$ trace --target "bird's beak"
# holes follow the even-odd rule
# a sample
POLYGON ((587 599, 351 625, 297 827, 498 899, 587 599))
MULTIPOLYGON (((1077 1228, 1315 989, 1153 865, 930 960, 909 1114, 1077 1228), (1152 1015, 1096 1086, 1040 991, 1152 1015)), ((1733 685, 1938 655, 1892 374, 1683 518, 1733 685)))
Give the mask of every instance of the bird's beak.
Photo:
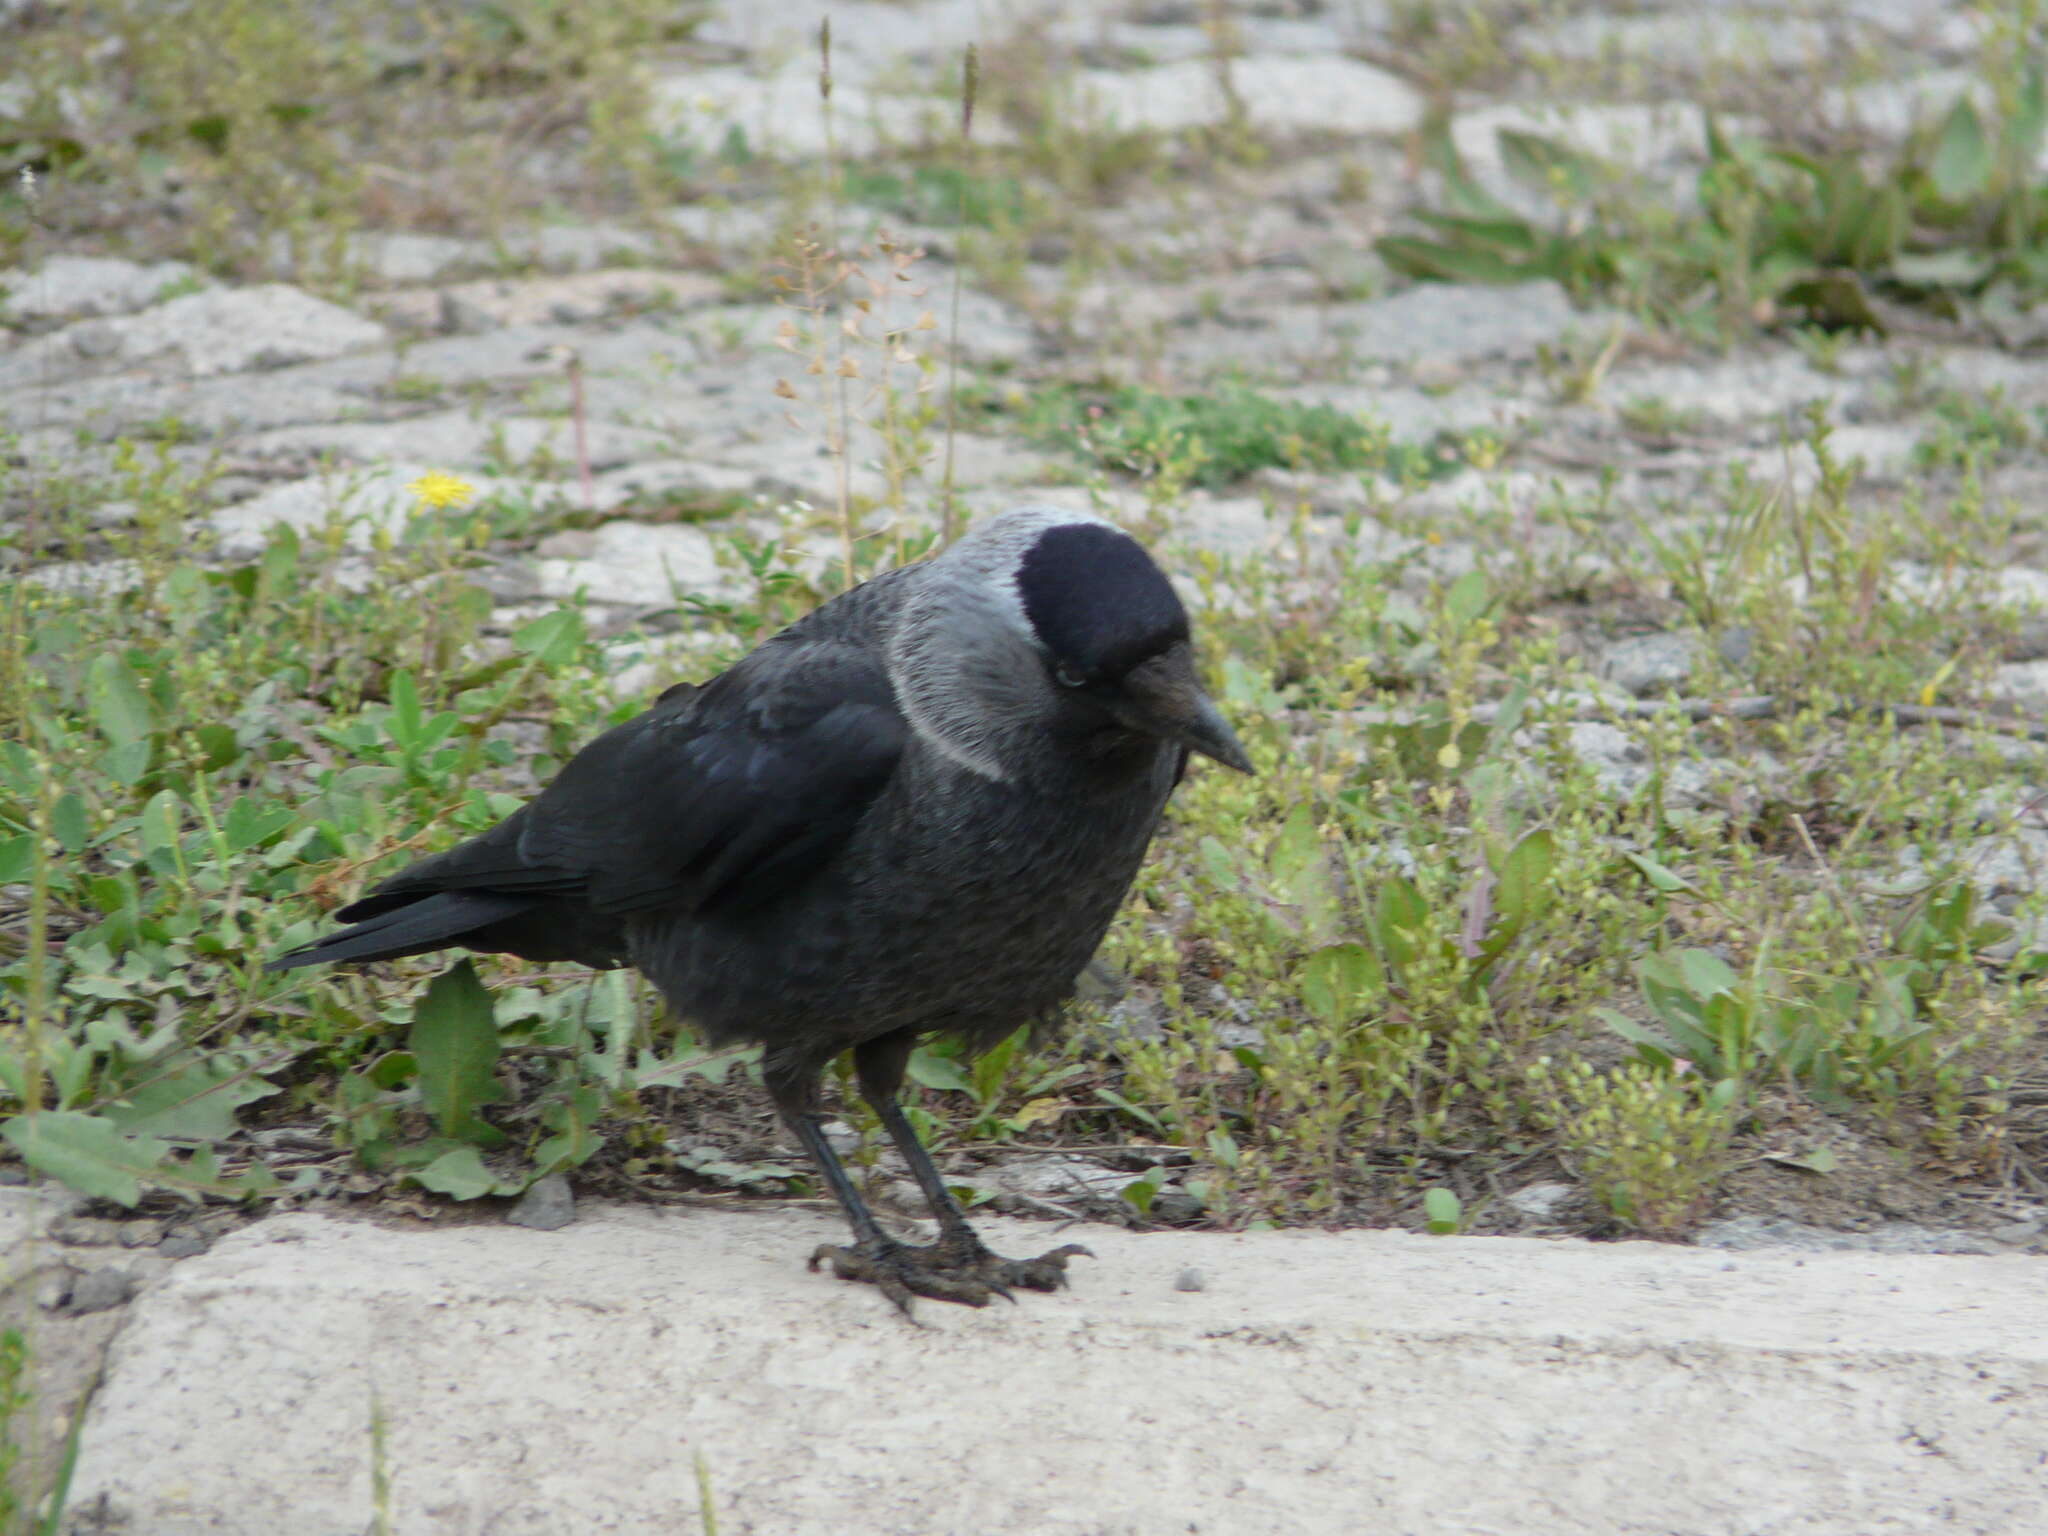
POLYGON ((1252 774, 1255 770, 1241 742, 1212 699, 1203 690, 1194 670, 1192 652, 1186 644, 1179 644, 1134 668, 1125 678, 1120 701, 1111 709, 1127 727, 1185 746, 1241 773, 1252 774))

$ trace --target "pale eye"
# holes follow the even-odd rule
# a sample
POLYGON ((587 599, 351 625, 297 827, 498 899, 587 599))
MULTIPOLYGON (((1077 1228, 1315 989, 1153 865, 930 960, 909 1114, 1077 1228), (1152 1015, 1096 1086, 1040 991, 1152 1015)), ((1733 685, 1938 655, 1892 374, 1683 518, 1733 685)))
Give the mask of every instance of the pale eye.
POLYGON ((1073 689, 1083 687, 1088 679, 1062 663, 1055 670, 1055 679, 1062 687, 1073 689))

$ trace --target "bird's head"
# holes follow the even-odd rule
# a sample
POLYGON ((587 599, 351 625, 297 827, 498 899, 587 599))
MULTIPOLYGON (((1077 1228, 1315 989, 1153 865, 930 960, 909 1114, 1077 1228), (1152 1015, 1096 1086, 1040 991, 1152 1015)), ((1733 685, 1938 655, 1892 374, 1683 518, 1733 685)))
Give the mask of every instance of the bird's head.
POLYGON ((931 732, 951 755, 998 778, 1025 731, 1080 744, 1140 735, 1185 746, 1241 772, 1253 771, 1244 748, 1198 680, 1185 609, 1170 582, 1136 540, 1102 519, 1057 509, 1021 508, 984 522, 931 563, 931 581, 898 637, 899 686, 910 680, 906 704, 916 725, 931 732))

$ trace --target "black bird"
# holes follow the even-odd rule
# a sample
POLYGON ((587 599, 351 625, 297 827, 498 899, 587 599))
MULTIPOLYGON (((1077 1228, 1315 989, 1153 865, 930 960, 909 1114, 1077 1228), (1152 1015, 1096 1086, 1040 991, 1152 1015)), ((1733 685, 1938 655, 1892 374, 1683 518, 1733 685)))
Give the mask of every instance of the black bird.
POLYGON ((1173 588, 1139 544, 1108 522, 1066 511, 1023 507, 985 522, 935 558, 881 575, 831 600, 707 683, 670 688, 647 712, 591 741, 535 799, 486 833, 397 873, 337 915, 352 926, 280 957, 270 968, 375 960, 453 947, 643 971, 707 1041, 759 1041, 773 1104, 812 1157, 852 1225, 853 1245, 818 1249, 840 1277, 874 1282, 907 1312, 912 1293, 977 1306, 1016 1287, 1060 1287, 1072 1245, 1023 1262, 999 1258, 979 1242, 896 1102, 909 1054, 922 1036, 945 1032, 981 1050, 1067 1000, 1131 883, 1191 749, 1247 773, 1248 755, 1197 680, 1186 612, 1173 588), (909 1165, 941 1228, 936 1244, 914 1248, 887 1237, 861 1199, 821 1131, 821 1071, 849 1048, 863 1095, 909 1165))

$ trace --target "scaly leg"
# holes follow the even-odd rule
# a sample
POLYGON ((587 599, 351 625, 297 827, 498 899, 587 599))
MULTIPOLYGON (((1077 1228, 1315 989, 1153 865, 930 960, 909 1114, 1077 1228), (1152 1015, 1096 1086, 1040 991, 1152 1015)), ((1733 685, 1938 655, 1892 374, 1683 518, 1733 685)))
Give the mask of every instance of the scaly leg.
MULTIPOLYGON (((1066 1261, 1074 1255, 1091 1255, 1082 1245, 1068 1244, 1029 1260, 1008 1260, 986 1249, 974 1231, 896 1101, 906 1063, 917 1036, 906 1032, 863 1043, 854 1052, 859 1087, 908 1165, 940 1227, 939 1241, 925 1248, 901 1244, 854 1223, 856 1243, 851 1247, 821 1246, 811 1257, 812 1268, 828 1260, 839 1278, 874 1283, 908 1314, 912 1294, 981 1307, 995 1294, 1014 1300, 1014 1288, 1053 1291, 1067 1284, 1066 1261)), ((860 1207, 871 1230, 874 1220, 860 1207)), ((844 1206, 853 1192, 839 1195, 844 1206)))

